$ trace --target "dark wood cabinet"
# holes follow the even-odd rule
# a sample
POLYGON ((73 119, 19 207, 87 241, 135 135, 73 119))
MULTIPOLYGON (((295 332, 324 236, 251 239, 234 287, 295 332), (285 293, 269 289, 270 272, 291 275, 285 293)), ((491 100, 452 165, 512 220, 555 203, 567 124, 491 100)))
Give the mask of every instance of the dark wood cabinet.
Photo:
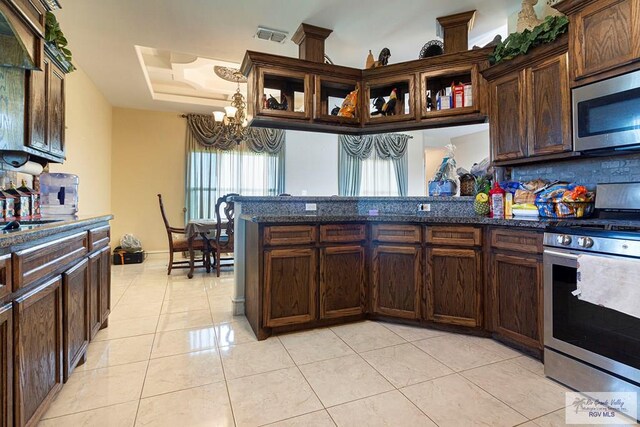
POLYGON ((568 54, 565 53, 537 64, 526 70, 527 84, 527 131, 528 149, 527 154, 531 156, 544 155, 564 152, 572 150, 571 111, 571 97, 569 85, 568 66, 568 54))
POLYGON ((56 66, 52 63, 50 69, 48 85, 47 113, 48 143, 51 154, 64 158, 65 152, 65 77, 63 72, 56 66))
POLYGON ((62 292, 63 296, 63 378, 66 382, 74 368, 84 360, 90 338, 89 317, 89 304, 90 294, 88 268, 88 259, 86 258, 63 274, 62 292))
POLYGON ((65 152, 65 144, 64 140, 65 130, 65 73, 45 54, 43 61, 43 70, 31 70, 27 72, 26 97, 26 123, 27 131, 25 145, 44 154, 49 160, 58 161, 64 160, 65 152))
POLYGON ((10 303, 0 307, 0 427, 13 427, 13 349, 12 304, 10 303))
POLYGON ((100 254, 98 253, 89 255, 88 260, 89 304, 89 316, 90 338, 93 339, 102 326, 102 314, 100 308, 101 289, 100 282, 100 254))
POLYGON ((543 328, 542 261, 534 256, 521 254, 509 255, 495 252, 492 256, 491 269, 491 280, 493 295, 493 313, 495 332, 531 348, 542 349, 543 344, 542 335, 543 328))
POLYGON ((490 125, 492 160, 509 160, 525 157, 527 153, 525 116, 524 112, 525 82, 525 71, 517 71, 489 83, 490 97, 490 125))
POLYGON ((101 328, 105 327, 110 311, 110 251, 108 247, 89 255, 88 262, 89 312, 89 326, 91 339, 93 338, 101 328))
POLYGON ((491 230, 489 270, 486 287, 490 305, 488 312, 490 319, 486 327, 497 336, 518 344, 532 353, 541 356, 543 345, 543 290, 542 233, 532 231, 497 228, 491 230))
POLYGON ((275 327, 309 322, 316 319, 317 293, 317 278, 318 274, 317 265, 317 248, 294 248, 292 249, 272 249, 265 251, 264 258, 264 325, 268 327, 275 327))
POLYGON ((247 77, 247 103, 248 119, 253 126, 348 134, 370 134, 485 122, 487 117, 486 84, 479 71, 487 67, 491 48, 470 50, 367 69, 359 69, 250 51, 246 52, 240 71, 247 77), (437 111, 435 107, 428 111, 427 95, 435 101, 436 92, 450 86, 453 81, 467 85, 467 106, 437 111), (358 88, 358 103, 354 118, 332 116, 331 109, 340 107, 345 96, 358 88), (397 97, 393 113, 381 115, 373 103, 385 104, 394 89, 397 97), (264 95, 287 100, 287 109, 272 109, 264 106, 264 95))
POLYGON ((566 0, 554 6, 569 17, 571 24, 569 28, 569 47, 571 66, 571 78, 578 85, 625 73, 638 68, 640 59, 640 0, 566 0))
POLYGON ((365 310, 366 287, 365 276, 366 260, 365 247, 361 245, 349 245, 345 246, 326 247, 320 250, 320 319, 335 318, 363 314, 365 310))
POLYGON ((427 320, 442 323, 475 327, 482 325, 481 305, 482 283, 481 252, 475 249, 449 248, 437 248, 429 247, 426 253, 426 279, 427 295, 426 302, 427 312, 426 316, 427 320))
POLYGON ((12 292, 12 261, 11 254, 7 254, 0 257, 0 300, 4 299, 8 295, 12 292))
POLYGON ((535 49, 528 54, 494 66, 482 72, 489 82, 490 100, 490 130, 492 161, 498 165, 508 165, 512 162, 535 161, 538 156, 568 156, 572 154, 571 107, 570 85, 568 72, 567 37, 564 36, 554 42, 535 49))
POLYGON ((44 152, 49 152, 49 144, 47 122, 47 91, 50 72, 50 59, 45 56, 42 70, 32 70, 28 72, 27 85, 27 132, 26 145, 44 152))
POLYGON ((373 313, 408 319, 418 319, 420 315, 420 303, 422 283, 421 274, 421 248, 417 246, 383 245, 377 244, 373 246, 372 267, 372 279, 373 313))
POLYGON ((37 0, 6 0, 16 10, 17 10, 21 17, 35 32, 40 37, 44 38, 45 33, 46 11, 41 1, 37 0))
POLYGON ((15 369, 14 418, 16 426, 34 425, 62 386, 63 380, 62 322, 62 277, 57 276, 14 301, 14 335, 15 369))

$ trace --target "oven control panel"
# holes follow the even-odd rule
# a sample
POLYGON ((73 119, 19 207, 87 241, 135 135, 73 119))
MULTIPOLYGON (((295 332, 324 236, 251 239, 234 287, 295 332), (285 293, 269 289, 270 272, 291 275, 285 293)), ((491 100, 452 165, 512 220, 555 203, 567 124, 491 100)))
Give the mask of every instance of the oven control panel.
POLYGON ((548 247, 553 247, 565 249, 570 249, 578 251, 595 252, 606 254, 613 254, 634 257, 640 257, 640 241, 614 238, 574 235, 563 233, 546 232, 544 235, 544 245, 548 247))

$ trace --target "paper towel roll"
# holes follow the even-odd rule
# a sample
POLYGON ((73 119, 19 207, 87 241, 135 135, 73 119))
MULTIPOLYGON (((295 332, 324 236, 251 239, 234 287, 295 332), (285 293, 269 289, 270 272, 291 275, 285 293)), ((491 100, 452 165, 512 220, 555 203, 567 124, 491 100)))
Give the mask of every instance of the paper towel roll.
POLYGON ((17 172, 32 175, 40 175, 43 171, 43 166, 38 163, 31 161, 29 161, 22 166, 17 168, 9 165, 5 163, 2 164, 1 168, 6 171, 17 172))

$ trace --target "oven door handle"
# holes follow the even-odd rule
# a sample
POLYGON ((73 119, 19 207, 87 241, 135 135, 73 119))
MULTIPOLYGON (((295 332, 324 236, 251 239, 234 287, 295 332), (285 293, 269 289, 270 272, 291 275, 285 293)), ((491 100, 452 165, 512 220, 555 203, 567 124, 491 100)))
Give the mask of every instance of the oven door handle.
POLYGON ((548 255, 556 257, 568 259, 576 261, 578 260, 578 255, 577 255, 570 253, 561 252, 545 249, 544 252, 545 255, 548 255))

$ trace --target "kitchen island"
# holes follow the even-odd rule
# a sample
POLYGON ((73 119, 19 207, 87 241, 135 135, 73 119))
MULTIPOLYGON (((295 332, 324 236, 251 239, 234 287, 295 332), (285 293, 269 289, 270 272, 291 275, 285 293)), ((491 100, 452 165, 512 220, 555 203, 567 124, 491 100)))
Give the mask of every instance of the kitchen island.
MULTIPOLYGON (((375 204, 378 215, 364 215, 357 209, 350 214, 337 204, 344 203, 341 198, 321 201, 335 206, 321 208, 321 202, 313 202, 321 213, 312 216, 283 205, 270 212, 259 202, 259 212, 253 211, 252 198, 241 198, 236 245, 238 289, 242 290, 245 313, 258 339, 264 339, 272 334, 364 319, 381 319, 494 337, 540 358, 542 347, 542 238, 544 229, 551 221, 491 219, 469 215, 470 200, 429 200, 431 211, 413 213, 418 199, 361 200, 355 203, 375 204), (442 211, 438 203, 449 204, 442 211)), ((285 204, 296 201, 280 201, 285 204)))
POLYGON ((26 221, 19 229, 0 232, 0 354, 1 368, 0 383, 1 425, 35 425, 76 366, 85 362, 88 343, 99 330, 107 326, 110 307, 110 226, 111 215, 76 217, 61 220, 48 220, 26 221))

